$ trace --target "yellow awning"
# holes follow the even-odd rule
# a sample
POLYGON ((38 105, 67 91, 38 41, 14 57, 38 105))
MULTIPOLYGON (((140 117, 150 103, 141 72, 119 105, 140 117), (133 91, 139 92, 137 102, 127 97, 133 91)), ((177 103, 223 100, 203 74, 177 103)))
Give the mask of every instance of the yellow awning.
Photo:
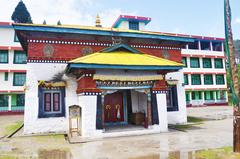
POLYGON ((109 81, 131 81, 129 82, 136 81, 148 81, 159 80, 163 80, 163 76, 161 75, 149 75, 135 76, 131 76, 115 75, 99 75, 95 74, 93 77, 94 80, 109 81))
POLYGON ((135 66, 183 66, 183 64, 179 63, 169 60, 146 54, 140 53, 135 53, 120 51, 114 51, 116 52, 111 52, 107 53, 103 52, 99 52, 72 60, 70 63, 92 64, 109 65, 116 65, 135 66))

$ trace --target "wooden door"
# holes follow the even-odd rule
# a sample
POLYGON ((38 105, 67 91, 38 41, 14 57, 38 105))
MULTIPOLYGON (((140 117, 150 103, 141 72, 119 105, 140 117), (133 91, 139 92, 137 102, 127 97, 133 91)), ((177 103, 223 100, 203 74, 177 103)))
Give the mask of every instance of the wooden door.
POLYGON ((115 92, 117 93, 110 94, 105 96, 104 99, 104 118, 105 122, 120 122, 124 121, 124 117, 123 102, 123 93, 121 92, 115 92))

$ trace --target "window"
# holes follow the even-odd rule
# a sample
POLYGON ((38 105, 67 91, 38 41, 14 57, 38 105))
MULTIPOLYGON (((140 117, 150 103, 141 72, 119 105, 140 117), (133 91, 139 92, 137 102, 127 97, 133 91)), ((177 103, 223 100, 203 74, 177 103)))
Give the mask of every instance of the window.
POLYGON ((198 74, 193 74, 195 75, 191 75, 191 79, 192 85, 201 85, 201 76, 198 74))
POLYGON ((14 51, 14 64, 26 64, 27 57, 25 52, 21 51, 14 51))
POLYGON ((216 84, 219 85, 224 85, 225 84, 224 75, 216 75, 216 84))
POLYGON ((212 68, 212 65, 211 58, 203 58, 203 68, 212 68))
POLYGON ((188 75, 186 74, 184 74, 184 84, 187 85, 189 84, 188 75))
POLYGON ((190 67, 193 68, 200 68, 199 58, 190 58, 190 67))
POLYGON ((187 67, 187 58, 185 57, 182 58, 182 62, 184 65, 184 67, 187 67))
POLYGON ((213 91, 207 91, 203 94, 205 94, 205 100, 214 100, 214 98, 213 91))
POLYGON ((131 22, 130 20, 129 25, 129 29, 134 30, 139 30, 139 22, 131 22))
POLYGON ((14 73, 13 82, 13 86, 23 86, 25 84, 26 80, 26 73, 14 73))
POLYGON ((223 68, 223 60, 218 58, 216 58, 215 61, 215 68, 223 68))
POLYGON ((8 74, 9 76, 8 72, 5 72, 4 75, 4 81, 8 81, 8 74))
POLYGON ((201 41, 201 50, 211 50, 210 46, 210 42, 208 41, 201 41))
POLYGON ((201 100, 202 98, 201 92, 199 91, 195 91, 193 92, 192 93, 192 100, 201 100))
POLYGON ((23 94, 17 94, 16 99, 16 105, 19 106, 24 106, 25 104, 25 95, 23 94))
POLYGON ((166 96, 167 98, 167 111, 178 111, 178 97, 177 90, 177 86, 169 86, 166 96))
POLYGON ((207 85, 213 85, 213 76, 209 74, 208 75, 204 75, 204 84, 207 85))
POLYGON ((8 102, 9 96, 4 94, 0 94, 0 107, 8 107, 8 102))
POLYGON ((8 51, 6 50, 0 50, 0 63, 8 63, 8 51))
POLYGON ((39 90, 39 116, 40 118, 49 117, 61 117, 65 116, 65 88, 63 87, 58 87, 53 89, 49 89, 42 87, 40 87, 39 90))
POLYGON ((14 42, 19 42, 19 40, 16 33, 14 33, 14 42))

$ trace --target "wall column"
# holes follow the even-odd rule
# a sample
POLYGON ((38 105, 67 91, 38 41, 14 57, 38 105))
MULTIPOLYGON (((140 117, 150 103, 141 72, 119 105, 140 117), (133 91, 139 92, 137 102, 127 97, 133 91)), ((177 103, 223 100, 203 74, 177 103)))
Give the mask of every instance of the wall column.
POLYGON ((8 95, 8 111, 11 111, 12 110, 11 106, 12 108, 11 104, 12 106, 12 95, 8 95))

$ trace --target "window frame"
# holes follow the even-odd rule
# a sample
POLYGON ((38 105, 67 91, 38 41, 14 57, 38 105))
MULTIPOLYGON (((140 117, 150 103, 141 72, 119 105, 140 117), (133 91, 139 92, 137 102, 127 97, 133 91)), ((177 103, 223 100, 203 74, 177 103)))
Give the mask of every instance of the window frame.
POLYGON ((3 62, 0 61, 0 64, 8 64, 9 62, 9 54, 8 50, 0 50, 0 54, 4 54, 8 57, 7 58, 6 57, 7 61, 3 62))
POLYGON ((140 26, 139 27, 139 22, 131 21, 129 21, 129 29, 132 30, 139 30, 140 26))
POLYGON ((177 89, 178 90, 176 85, 172 85, 174 86, 170 86, 166 89, 168 89, 167 92, 166 96, 167 106, 167 110, 168 112, 179 111, 178 97, 178 93, 177 89))
MULTIPOLYGON (((200 68, 200 59, 195 57, 190 57, 190 68, 200 68), (198 64, 197 65, 199 66, 194 66, 193 64, 194 60, 197 60, 198 62, 197 61, 198 64)), ((196 62, 196 61, 195 61, 195 62, 196 62)))
POLYGON ((213 85, 213 75, 211 74, 205 74, 204 77, 204 85, 213 85), (209 80, 205 78, 210 77, 211 77, 211 83, 208 83, 207 80, 209 80))
POLYGON ((224 67, 223 63, 223 59, 219 58, 215 58, 214 61, 214 65, 215 69, 223 69, 224 67), (218 67, 217 65, 217 61, 220 61, 221 59, 221 67, 218 67))
POLYGON ((40 87, 39 85, 39 93, 38 91, 39 101, 38 118, 42 118, 59 117, 65 117, 65 87, 60 87, 50 88, 40 87), (52 111, 49 112, 45 111, 45 94, 46 94, 49 93, 51 94, 51 106, 50 106, 52 111), (54 93, 59 93, 59 103, 60 101, 59 107, 59 111, 53 111, 54 107, 54 103, 53 96, 54 93))
POLYGON ((216 75, 216 85, 225 85, 225 76, 223 74, 220 74, 216 75), (219 83, 217 78, 221 76, 222 77, 222 81, 223 82, 219 83))
MULTIPOLYGON (((202 60, 203 64, 203 68, 212 68, 212 62, 211 58, 203 58, 202 60), (210 60, 210 66, 206 66, 205 64, 206 60, 209 60, 210 60)), ((208 62, 209 62, 209 61, 208 61, 208 62)))
POLYGON ((26 81, 26 73, 24 72, 14 72, 13 75, 13 86, 24 86, 24 85, 26 81), (16 75, 20 75, 18 74, 25 75, 25 82, 22 84, 17 84, 16 81, 16 75))
POLYGON ((16 51, 15 49, 14 54, 14 58, 13 63, 16 64, 26 64, 27 62, 27 56, 26 52, 22 51, 16 51), (17 54, 25 54, 25 55, 26 58, 24 62, 18 62, 17 59, 17 54))
POLYGON ((201 74, 192 74, 191 77, 191 85, 201 85, 202 84, 201 79, 201 74), (199 76, 199 83, 197 84, 192 82, 194 81, 193 78, 194 77, 196 76, 199 76))

